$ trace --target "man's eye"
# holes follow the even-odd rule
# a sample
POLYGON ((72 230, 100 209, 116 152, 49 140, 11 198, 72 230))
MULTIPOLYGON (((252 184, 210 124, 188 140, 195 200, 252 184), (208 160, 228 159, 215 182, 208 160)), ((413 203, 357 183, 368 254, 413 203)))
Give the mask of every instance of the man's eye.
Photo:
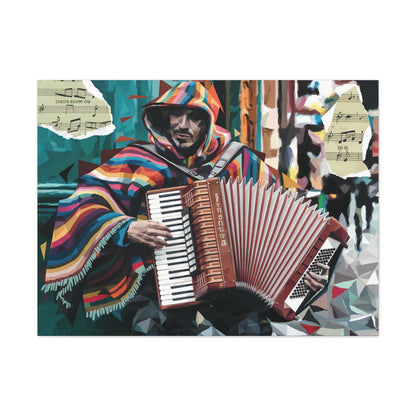
POLYGON ((200 121, 202 118, 200 114, 196 113, 190 113, 188 116, 189 119, 193 121, 200 121))

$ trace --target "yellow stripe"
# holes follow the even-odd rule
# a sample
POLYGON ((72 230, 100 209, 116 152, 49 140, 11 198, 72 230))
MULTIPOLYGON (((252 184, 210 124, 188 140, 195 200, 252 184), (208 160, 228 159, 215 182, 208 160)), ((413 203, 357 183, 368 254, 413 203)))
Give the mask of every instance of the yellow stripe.
MULTIPOLYGON (((97 189, 96 188, 92 194, 92 190, 90 187, 89 189, 84 191, 84 190, 77 191, 72 195, 74 196, 91 195, 98 195, 104 198, 109 204, 114 212, 122 214, 124 214, 124 213, 121 209, 115 202, 108 193, 102 191, 97 189)), ((95 204, 98 205, 100 204, 95 204)))
MULTIPOLYGON (((54 241, 58 240, 62 238, 67 234, 71 232, 71 230, 75 223, 78 219, 78 215, 74 214, 70 220, 61 226, 54 230, 52 241, 54 241)), ((83 213, 85 212, 94 211, 98 205, 99 204, 96 204, 89 206, 82 211, 83 213)))
MULTIPOLYGON (((91 250, 91 244, 87 244, 77 257, 72 261, 60 267, 48 269, 46 274, 45 281, 48 280, 48 275, 50 276, 52 275, 51 279, 54 281, 53 276, 60 273, 61 271, 65 271, 66 278, 70 276, 70 275, 74 275, 79 272, 80 267, 76 268, 75 273, 68 269, 80 262, 84 257, 87 258, 87 252, 91 250), (69 275, 68 272, 71 272, 69 275)), ((96 233, 91 237, 90 241, 97 242, 99 236, 102 232, 111 222, 107 222, 102 225, 96 233)))

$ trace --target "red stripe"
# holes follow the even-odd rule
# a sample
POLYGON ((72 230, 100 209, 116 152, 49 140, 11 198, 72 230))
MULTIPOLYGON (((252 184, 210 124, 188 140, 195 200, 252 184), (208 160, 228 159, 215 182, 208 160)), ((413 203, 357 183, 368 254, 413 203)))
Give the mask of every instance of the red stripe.
POLYGON ((102 295, 98 295, 90 297, 85 297, 84 295, 84 303, 91 303, 99 301, 103 299, 105 299, 109 297, 109 295, 104 295, 103 293, 102 295))
POLYGON ((136 262, 132 264, 133 270, 137 270, 138 268, 143 266, 144 265, 143 261, 139 261, 137 262, 136 262))

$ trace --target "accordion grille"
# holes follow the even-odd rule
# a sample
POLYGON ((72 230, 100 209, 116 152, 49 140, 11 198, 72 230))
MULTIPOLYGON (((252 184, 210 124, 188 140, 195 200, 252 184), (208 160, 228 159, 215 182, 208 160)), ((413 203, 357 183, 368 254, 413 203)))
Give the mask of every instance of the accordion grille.
POLYGON ((275 303, 288 281, 311 250, 325 227, 327 218, 314 208, 309 206, 310 202, 287 191, 283 193, 281 188, 269 187, 258 183, 254 185, 250 182, 228 181, 221 181, 221 190, 224 207, 228 220, 227 225, 231 243, 237 282, 237 286, 243 287, 259 295, 271 305, 275 303))

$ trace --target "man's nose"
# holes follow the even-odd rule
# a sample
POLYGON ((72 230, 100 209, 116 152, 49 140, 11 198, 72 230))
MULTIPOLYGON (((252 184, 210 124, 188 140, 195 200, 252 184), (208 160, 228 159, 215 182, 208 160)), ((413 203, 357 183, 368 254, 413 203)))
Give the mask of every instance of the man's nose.
POLYGON ((189 120, 188 115, 184 114, 179 118, 178 126, 181 128, 188 128, 189 126, 189 120))

